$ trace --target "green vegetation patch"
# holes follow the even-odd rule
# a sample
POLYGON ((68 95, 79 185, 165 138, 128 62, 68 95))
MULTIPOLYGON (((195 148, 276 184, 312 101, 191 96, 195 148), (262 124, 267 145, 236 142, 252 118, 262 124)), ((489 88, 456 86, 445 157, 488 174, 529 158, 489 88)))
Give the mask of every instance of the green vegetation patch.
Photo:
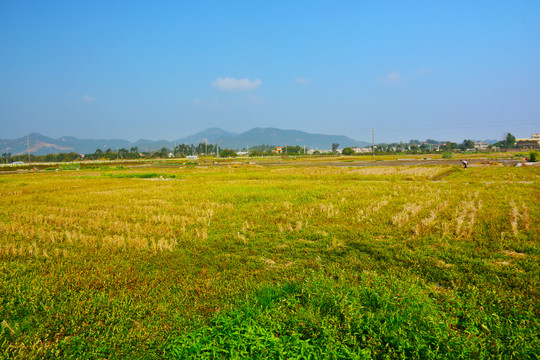
POLYGON ((122 170, 127 170, 131 169, 129 167, 121 166, 90 166, 86 165, 81 167, 84 168, 82 169, 89 170, 103 171, 122 170))
POLYGON ((174 174, 152 173, 122 173, 118 174, 102 174, 103 177, 118 178, 131 178, 148 179, 155 178, 172 179, 176 177, 176 175, 174 174))
POLYGON ((224 358, 239 359, 243 358, 270 359, 283 358, 372 359, 405 358, 410 359, 501 358, 519 354, 519 358, 534 358, 538 341, 532 328, 527 327, 524 322, 512 325, 511 321, 483 309, 479 310, 451 291, 446 295, 441 295, 446 289, 431 287, 416 277, 407 277, 405 281, 396 276, 385 276, 372 272, 364 272, 355 276, 344 273, 332 275, 316 275, 306 281, 267 287, 255 293, 246 305, 214 317, 210 323, 174 339, 169 346, 169 354, 175 358, 217 359, 224 358), (451 313, 444 311, 446 307, 452 307, 451 313))
POLYGON ((74 163, 72 164, 60 164, 59 168, 62 170, 79 170, 81 167, 79 163, 74 163))

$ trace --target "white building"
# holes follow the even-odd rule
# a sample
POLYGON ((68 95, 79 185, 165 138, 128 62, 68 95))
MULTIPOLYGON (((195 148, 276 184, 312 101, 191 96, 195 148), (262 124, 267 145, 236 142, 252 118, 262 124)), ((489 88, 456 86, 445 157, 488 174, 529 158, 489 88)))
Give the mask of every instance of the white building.
POLYGON ((480 150, 484 150, 488 149, 489 144, 483 142, 479 140, 474 144, 475 149, 480 150))
POLYGON ((371 147, 365 147, 363 148, 353 148, 352 150, 356 153, 371 153, 372 151, 371 147))

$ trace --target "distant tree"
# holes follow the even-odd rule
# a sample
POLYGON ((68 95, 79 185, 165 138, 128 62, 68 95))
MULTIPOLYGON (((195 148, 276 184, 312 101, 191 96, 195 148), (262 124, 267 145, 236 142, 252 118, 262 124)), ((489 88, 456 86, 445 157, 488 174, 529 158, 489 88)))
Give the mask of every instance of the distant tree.
POLYGON ((302 154, 304 150, 303 147, 299 146, 287 146, 284 148, 284 152, 285 154, 294 155, 302 154))
POLYGON ((230 149, 221 149, 220 152, 220 157, 236 157, 237 155, 235 151, 230 149))
POLYGON ((205 148, 205 143, 200 143, 196 146, 195 150, 197 154, 205 154, 205 151, 207 151, 207 148, 205 148))
POLYGON ((492 145, 493 146, 501 148, 514 148, 516 145, 516 139, 511 133, 507 133, 505 136, 504 140, 498 142, 492 145))
POLYGON ((510 133, 509 132, 506 136, 505 141, 507 149, 508 148, 514 148, 515 146, 516 140, 515 136, 514 136, 510 133))
POLYGON ((190 155, 191 153, 190 147, 186 144, 180 144, 175 147, 173 153, 174 151, 175 156, 185 157, 186 155, 190 155))
POLYGON ((353 148, 348 147, 345 147, 342 151, 342 155, 354 155, 355 151, 351 149, 353 148))
POLYGON ((442 150, 450 150, 457 149, 459 148, 458 144, 450 141, 446 141, 441 147, 442 150))
POLYGON ((169 151, 168 150, 166 147, 162 147, 160 150, 154 153, 154 156, 161 158, 167 158, 168 156, 169 151))
POLYGON ((118 150, 118 154, 120 158, 126 158, 129 153, 127 149, 123 148, 122 148, 118 150))
POLYGON ((99 157, 103 155, 103 151, 100 149, 95 149, 97 150, 93 153, 98 157, 99 157))
POLYGON ((464 151, 468 149, 474 149, 475 146, 474 141, 465 139, 461 145, 460 144, 460 149, 464 151))
POLYGON ((255 149, 255 150, 250 151, 249 156, 251 157, 258 156, 262 156, 264 153, 260 150, 255 149))
POLYGON ((79 154, 74 152, 69 152, 71 153, 60 153, 57 155, 59 163, 60 162, 70 162, 79 159, 80 155, 79 154))
POLYGON ((337 143, 332 143, 331 148, 332 152, 336 152, 337 148, 338 150, 339 144, 337 143))

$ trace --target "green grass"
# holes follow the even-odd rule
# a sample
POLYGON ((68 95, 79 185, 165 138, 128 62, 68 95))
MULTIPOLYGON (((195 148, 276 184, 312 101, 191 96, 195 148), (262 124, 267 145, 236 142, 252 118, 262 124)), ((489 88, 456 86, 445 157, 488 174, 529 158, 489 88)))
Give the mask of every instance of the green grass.
MULTIPOLYGON (((421 359, 434 358, 498 358, 511 355, 512 348, 519 347, 522 358, 535 358, 539 342, 534 340, 535 334, 525 319, 517 324, 497 314, 500 308, 478 309, 474 306, 477 300, 474 288, 472 294, 444 296, 440 292, 451 291, 442 287, 431 287, 417 276, 382 275, 375 272, 366 272, 354 275, 337 269, 334 274, 315 275, 300 283, 292 283, 264 288, 253 295, 253 299, 240 308, 215 316, 210 323, 201 325, 195 330, 174 339, 169 347, 170 355, 176 358, 290 358, 379 359, 400 357, 421 359)), ((531 312, 524 317, 535 316, 531 312)))

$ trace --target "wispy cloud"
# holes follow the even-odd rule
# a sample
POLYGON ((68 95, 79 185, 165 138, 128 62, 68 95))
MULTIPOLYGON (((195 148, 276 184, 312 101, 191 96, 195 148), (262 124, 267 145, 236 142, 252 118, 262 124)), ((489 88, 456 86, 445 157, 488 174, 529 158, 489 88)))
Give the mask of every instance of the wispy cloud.
POLYGON ((96 97, 91 96, 87 94, 83 96, 80 99, 81 102, 89 104, 94 102, 96 99, 96 97))
POLYGON ((419 68, 421 69, 418 69, 418 73, 422 75, 424 75, 431 74, 432 72, 431 70, 423 68, 419 68))
POLYGON ((310 84, 312 80, 308 78, 298 77, 297 77, 292 80, 297 84, 304 85, 310 84))
POLYGON ((403 79, 402 75, 398 72, 397 71, 393 71, 383 77, 382 80, 388 83, 390 83, 394 84, 399 82, 403 80, 403 79))
POLYGON ((204 101, 200 99, 195 99, 192 101, 192 105, 197 106, 202 106, 204 103, 204 101))
POLYGON ((245 78, 241 79, 231 78, 225 78, 219 77, 211 83, 211 86, 219 89, 225 91, 245 91, 254 90, 258 88, 262 83, 262 81, 258 79, 252 80, 245 78))

